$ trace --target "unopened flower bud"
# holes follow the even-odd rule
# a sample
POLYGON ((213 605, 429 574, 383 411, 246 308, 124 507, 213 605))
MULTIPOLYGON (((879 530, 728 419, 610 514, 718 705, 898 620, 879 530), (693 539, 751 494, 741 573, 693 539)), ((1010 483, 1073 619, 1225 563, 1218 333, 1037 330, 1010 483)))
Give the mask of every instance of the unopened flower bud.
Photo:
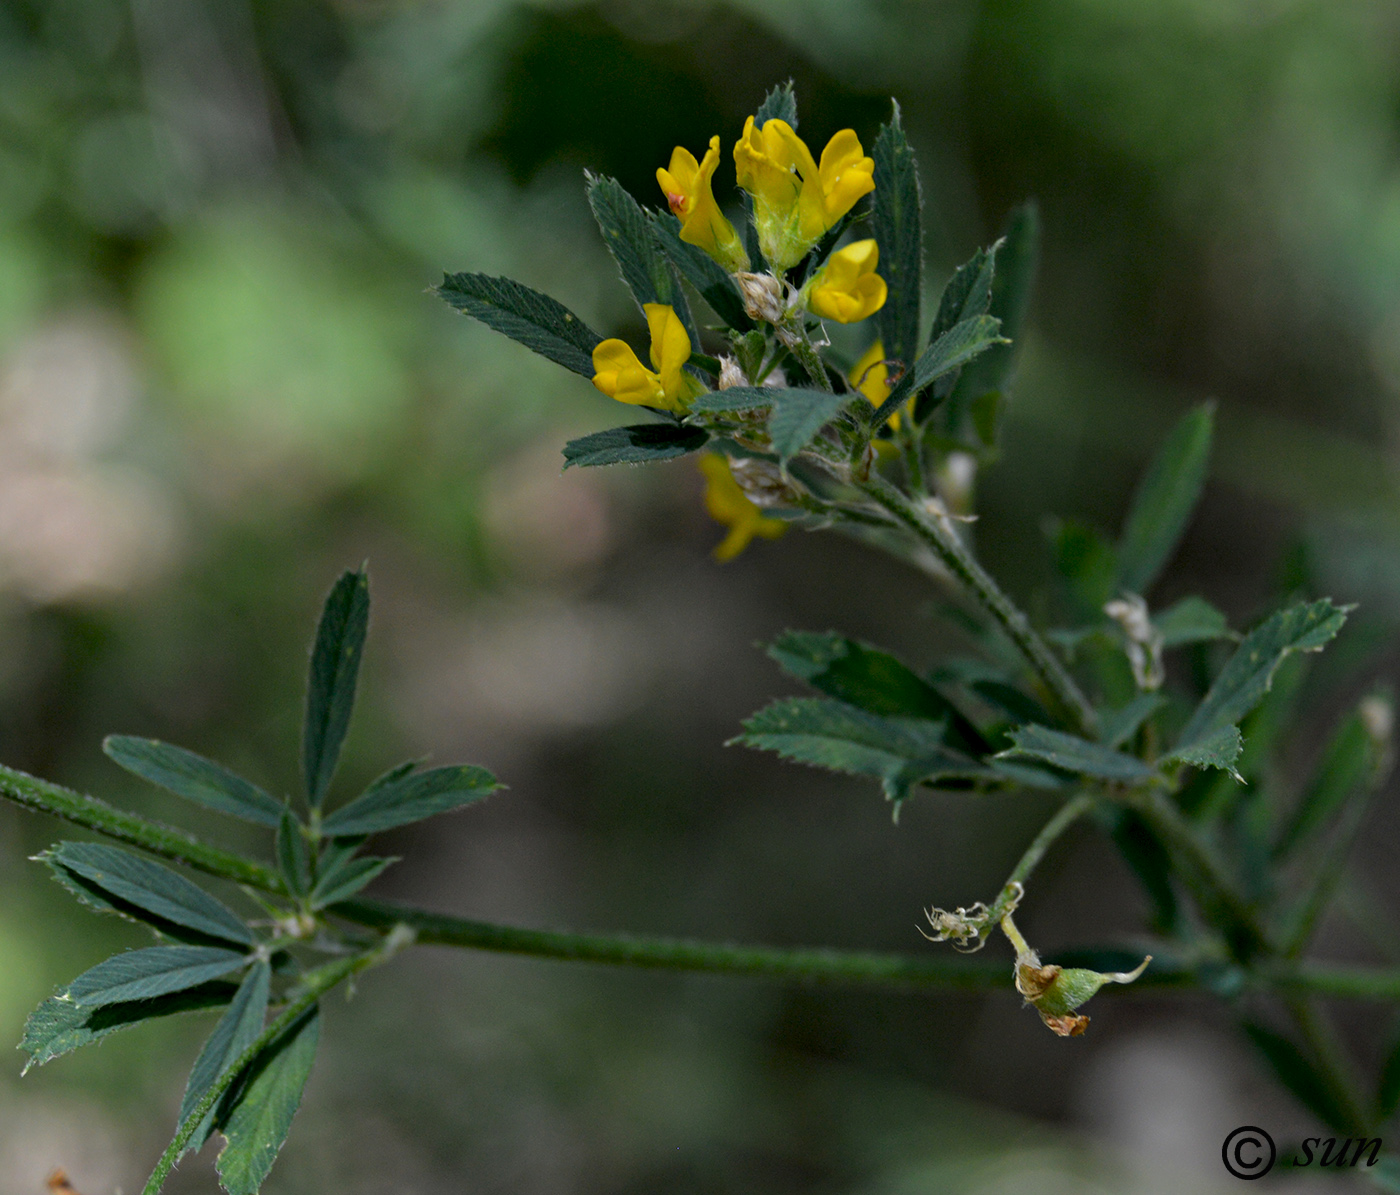
POLYGON ((733 357, 723 356, 720 360, 720 371, 718 381, 718 389, 723 390, 750 384, 742 369, 733 357))
POLYGON ((758 273, 741 271, 732 275, 739 287, 746 311, 751 318, 775 324, 783 320, 787 313, 787 306, 784 296, 784 284, 771 273, 758 273))
POLYGON ((1125 651, 1139 690, 1154 691, 1161 686, 1165 678, 1162 660, 1163 636, 1150 619, 1147 605, 1143 598, 1135 594, 1126 594, 1123 598, 1107 602, 1102 610, 1108 617, 1119 623, 1126 637, 1125 651))
POLYGON ((756 458, 734 458, 729 459, 730 472, 744 494, 754 505, 764 509, 789 505, 796 496, 792 483, 785 479, 780 469, 770 462, 756 458))

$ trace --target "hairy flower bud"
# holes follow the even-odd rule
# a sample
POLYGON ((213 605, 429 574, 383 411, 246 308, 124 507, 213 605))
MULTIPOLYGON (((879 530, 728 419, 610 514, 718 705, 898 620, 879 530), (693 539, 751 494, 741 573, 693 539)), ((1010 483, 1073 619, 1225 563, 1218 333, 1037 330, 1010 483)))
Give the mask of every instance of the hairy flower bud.
POLYGON ((734 278, 739 287, 746 311, 751 318, 774 324, 781 322, 788 312, 784 294, 784 284, 772 274, 741 271, 734 274, 734 278))

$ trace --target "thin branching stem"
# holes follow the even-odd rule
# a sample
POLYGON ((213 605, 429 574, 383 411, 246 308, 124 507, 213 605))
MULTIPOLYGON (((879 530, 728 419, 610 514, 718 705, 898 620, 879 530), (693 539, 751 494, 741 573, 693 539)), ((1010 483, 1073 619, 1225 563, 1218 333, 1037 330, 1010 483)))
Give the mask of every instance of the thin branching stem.
POLYGON ((1028 618, 1001 589, 949 526, 923 509, 878 474, 874 474, 853 484, 912 532, 933 551, 948 570, 968 588, 1004 630, 1059 705, 1075 730, 1091 732, 1096 722, 1096 712, 1050 647, 1031 625, 1028 618))
MULTIPOLYGON (((874 986, 985 990, 1006 988, 1008 979, 1004 965, 903 955, 828 949, 770 948, 641 936, 575 933, 506 926, 373 900, 351 900, 334 906, 331 912, 349 922, 380 930, 404 924, 421 943, 557 959, 685 971, 874 986)), ((13 769, 0 768, 0 796, 221 878, 276 894, 284 892, 280 879, 269 867, 199 842, 188 835, 118 810, 94 798, 37 780, 13 769)), ((1253 976, 1261 985, 1281 991, 1383 1001, 1400 1000, 1400 969, 1281 962, 1264 965, 1253 976)), ((1028 848, 1027 875, 1052 840, 1047 833, 1061 814, 1066 818, 1056 835, 1070 823, 1067 804, 1028 848)), ((1190 971, 1159 971, 1138 982, 1150 986, 1195 986, 1190 971)))
POLYGON ((1346 1132, 1365 1134, 1369 1128, 1371 1119, 1367 1109, 1367 1102, 1361 1095, 1354 1067, 1330 1024, 1311 999, 1294 997, 1285 1001, 1288 1010, 1338 1111, 1345 1117, 1345 1123, 1333 1126, 1346 1132))

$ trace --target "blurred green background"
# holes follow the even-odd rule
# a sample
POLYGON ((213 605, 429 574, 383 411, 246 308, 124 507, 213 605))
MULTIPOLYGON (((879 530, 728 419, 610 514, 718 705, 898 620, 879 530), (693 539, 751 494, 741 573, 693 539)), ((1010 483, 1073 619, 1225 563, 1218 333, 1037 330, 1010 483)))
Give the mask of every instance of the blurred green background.
MULTIPOLYGON (((1400 7, 1379 0, 766 0, 576 3, 453 0, 0 0, 0 760, 161 817, 193 819, 103 760, 104 732, 154 735, 206 752, 280 792, 293 788, 306 647, 321 597, 339 571, 369 558, 376 614, 342 791, 406 754, 485 763, 512 786, 484 806, 385 841, 409 858, 374 890, 463 913, 536 924, 917 950, 920 908, 989 896, 1047 809, 1039 797, 916 798, 896 828, 873 787, 722 748, 740 718, 788 685, 753 646, 786 626, 844 629, 929 664, 954 641, 933 617, 928 583, 848 542, 794 535, 716 567, 694 465, 560 474, 562 440, 625 420, 589 385, 462 318, 425 292, 447 268, 506 273, 560 298, 606 335, 641 333, 582 197, 582 169, 615 174, 648 204, 671 146, 724 138, 721 193, 733 183, 727 148, 770 85, 792 76, 809 141, 854 126, 867 146, 895 94, 922 162, 931 282, 940 283, 1029 194, 1041 201, 1046 252, 1002 459, 982 482, 980 548, 1021 596, 1047 579, 1046 512, 1115 527, 1137 469, 1179 411, 1208 395, 1221 403, 1208 499, 1159 597, 1199 589, 1243 623, 1290 584, 1365 604, 1307 699, 1320 718, 1396 662, 1388 645, 1400 594, 1396 436, 1400 377, 1400 7)), ((1089 1037, 1061 1042, 1011 999, 847 993, 423 951, 365 980, 353 1003, 331 1007, 322 1057, 270 1192, 1001 1192, 1226 1190, 1218 1142, 1235 1124, 1302 1125, 1204 1000, 1116 994, 1097 1003, 1089 1037)), ((170 1129, 201 1023, 140 1029, 19 1080, 19 1055, 0 1077, 0 1195, 30 1195, 61 1165, 84 1194, 138 1188, 170 1129)), ((28 1008, 138 931, 82 915, 26 858, 67 830, 0 807, 0 1039, 18 1041, 28 1008)), ((1111 851, 1084 830, 1038 876, 1024 926, 1043 949, 1132 933, 1143 902, 1111 851)), ((1382 807, 1365 848, 1383 885, 1397 818, 1382 807)), ((182 1166, 172 1191, 213 1191, 211 1152, 182 1166)))

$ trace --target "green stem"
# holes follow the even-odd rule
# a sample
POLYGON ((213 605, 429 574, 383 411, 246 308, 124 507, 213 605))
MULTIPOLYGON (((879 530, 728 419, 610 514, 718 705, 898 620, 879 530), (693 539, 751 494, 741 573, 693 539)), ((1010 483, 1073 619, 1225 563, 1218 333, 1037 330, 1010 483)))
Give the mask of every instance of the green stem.
POLYGON ((279 895, 287 895, 286 886, 275 870, 230 852, 209 846, 184 831, 123 812, 98 799, 0 765, 0 796, 24 807, 62 819, 186 865, 210 875, 258 888, 279 895))
POLYGON ((1286 1001, 1289 1012, 1298 1028, 1335 1105, 1345 1118, 1345 1123, 1333 1126, 1346 1132, 1365 1134, 1370 1126, 1371 1119, 1359 1094, 1359 1087, 1353 1067, 1330 1024, 1310 1000, 1295 997, 1286 1001))
POLYGON ((333 906, 330 912, 358 924, 375 928, 402 924, 414 930, 417 942, 557 959, 668 970, 755 976, 865 986, 988 990, 1006 986, 1005 965, 894 954, 815 948, 772 948, 669 938, 576 933, 505 926, 369 900, 351 900, 333 906))
POLYGON ((1050 847, 1071 825, 1091 809, 1095 802, 1095 797, 1088 793, 1080 793, 1065 803, 1046 823, 1024 852, 989 911, 989 928, 1011 912, 1020 900, 1024 884, 1050 847))
POLYGON ((939 520, 929 515, 896 488, 876 473, 852 483, 931 548, 947 568, 973 593, 1016 645, 1041 681, 1059 703, 1074 729, 1090 733, 1097 722, 1095 711, 1048 645, 1031 626, 1026 616, 1000 588, 956 535, 939 520))
MULTIPOLYGON (((1005 967, 892 954, 821 949, 751 947, 663 938, 573 933, 506 926, 364 899, 334 905, 334 915, 370 928, 383 929, 402 924, 415 932, 417 942, 539 957, 676 970, 843 983, 989 990, 1006 986, 1005 967)), ((35 810, 57 816, 165 858, 185 862, 212 876, 283 895, 281 879, 270 868, 200 843, 177 831, 116 810, 98 800, 0 766, 0 796, 35 810)), ((1263 985, 1280 991, 1382 1001, 1400 1001, 1400 967, 1379 968, 1265 961, 1252 973, 1263 985)), ((1011 878, 1027 876, 1051 841, 1050 828, 1063 817, 1056 834, 1069 824, 1070 802, 1048 823, 1028 849, 1011 878)), ((1183 985, 1190 976, 1153 971, 1138 982, 1183 985)))
POLYGON ((1194 830, 1171 799, 1154 787, 1132 790, 1124 797, 1124 803, 1137 811, 1177 858, 1180 872, 1212 923, 1223 924, 1235 954, 1244 961, 1270 950, 1267 936, 1248 901, 1239 893, 1230 877, 1230 871, 1222 859, 1194 830))
POLYGON ((822 359, 808 337, 805 328, 799 327, 792 332, 790 339, 785 338, 784 342, 814 383, 824 391, 831 393, 833 388, 822 359))
POLYGON ((180 1125, 173 1139, 162 1155, 143 1190, 143 1195, 158 1195, 175 1164, 182 1154, 195 1131, 241 1073, 254 1059, 300 1019, 327 992, 353 974, 381 960, 382 952, 377 951, 334 962, 307 974, 302 979, 303 990, 236 1060, 224 1070, 180 1125))

